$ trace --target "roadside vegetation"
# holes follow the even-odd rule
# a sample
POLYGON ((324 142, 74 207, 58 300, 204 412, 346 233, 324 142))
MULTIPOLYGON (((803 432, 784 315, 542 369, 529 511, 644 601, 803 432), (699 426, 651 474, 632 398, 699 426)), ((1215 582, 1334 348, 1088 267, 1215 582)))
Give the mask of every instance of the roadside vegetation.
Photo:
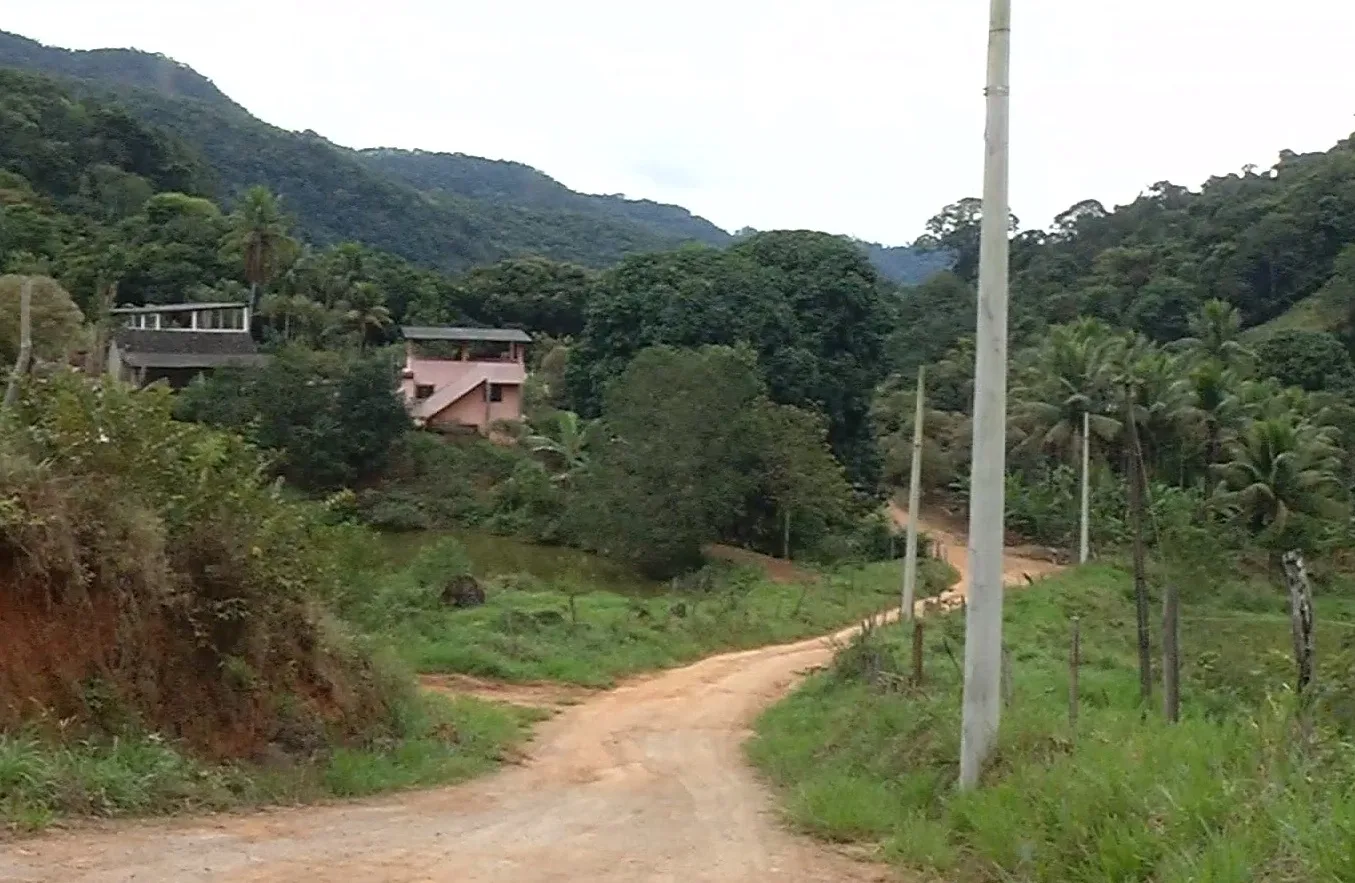
POLYGON ((832 666, 760 718, 748 755, 784 794, 787 816, 801 829, 829 840, 877 845, 883 858, 948 881, 1220 881, 1355 880, 1355 768, 1351 761, 1355 724, 1351 674, 1355 600, 1325 596, 1318 601, 1319 698, 1307 731, 1296 723, 1289 619, 1265 583, 1232 585, 1234 597, 1253 597, 1264 612, 1245 613, 1203 599, 1183 609, 1183 721, 1173 726, 1139 702, 1132 588, 1129 573, 1113 565, 1096 565, 1049 578, 1008 597, 1004 639, 1010 653, 1011 693, 995 758, 979 790, 957 793, 963 614, 927 621, 924 683, 911 685, 911 633, 893 626, 871 631, 843 649, 832 666), (1080 617, 1082 660, 1077 723, 1069 722, 1070 620, 1080 617))

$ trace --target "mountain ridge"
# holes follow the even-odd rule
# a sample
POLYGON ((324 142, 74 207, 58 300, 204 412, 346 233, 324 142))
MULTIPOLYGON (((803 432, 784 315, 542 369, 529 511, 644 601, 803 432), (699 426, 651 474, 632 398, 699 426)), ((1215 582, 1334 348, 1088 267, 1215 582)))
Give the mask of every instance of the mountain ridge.
MULTIPOLYGON (((611 266, 630 254, 667 250, 692 243, 724 248, 738 237, 681 206, 611 194, 580 194, 541 171, 523 163, 442 151, 344 147, 313 131, 292 132, 258 119, 191 66, 160 54, 134 49, 68 50, 0 30, 0 65, 65 80, 79 93, 113 100, 197 150, 215 172, 217 199, 229 202, 257 183, 280 195, 307 238, 319 245, 355 240, 442 271, 456 272, 511 257, 535 255, 597 268, 611 266)), ((880 272, 894 281, 912 285, 944 266, 945 257, 908 246, 886 247, 855 240, 880 272)))

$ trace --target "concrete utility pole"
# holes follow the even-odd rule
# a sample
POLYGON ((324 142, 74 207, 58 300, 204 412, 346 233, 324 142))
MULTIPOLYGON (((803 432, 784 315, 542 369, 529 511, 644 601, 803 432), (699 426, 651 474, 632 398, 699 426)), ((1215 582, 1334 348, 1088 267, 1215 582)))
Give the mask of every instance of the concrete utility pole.
POLYGON ((1090 486, 1089 482, 1090 464, 1090 413, 1084 410, 1082 435, 1081 494, 1080 533, 1079 564, 1085 564, 1089 561, 1090 547, 1089 535, 1090 531, 1090 486))
POLYGON ((1009 262, 1009 143, 1011 0, 991 0, 988 70, 986 144, 977 322, 969 545, 970 584, 967 605, 960 789, 974 789, 996 740, 1001 712, 1001 678, 1005 452, 1006 434, 1007 311, 1009 262))
POLYGON ((907 532, 901 610, 901 619, 905 621, 911 620, 914 614, 918 548, 918 527, 920 504, 921 467, 922 459, 925 385, 925 366, 920 366, 918 370, 915 411, 915 419, 911 466, 907 532))

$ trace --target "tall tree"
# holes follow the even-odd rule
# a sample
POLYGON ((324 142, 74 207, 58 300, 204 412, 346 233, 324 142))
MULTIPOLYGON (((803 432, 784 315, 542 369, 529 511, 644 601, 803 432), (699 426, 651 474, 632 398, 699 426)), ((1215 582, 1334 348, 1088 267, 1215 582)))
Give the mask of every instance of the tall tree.
POLYGON ((261 291, 278 275, 284 262, 296 256, 297 243, 289 234, 290 224, 282 212, 278 199, 265 186, 254 186, 247 191, 230 217, 230 229, 224 243, 225 248, 242 259, 244 276, 250 287, 250 305, 257 305, 261 291))

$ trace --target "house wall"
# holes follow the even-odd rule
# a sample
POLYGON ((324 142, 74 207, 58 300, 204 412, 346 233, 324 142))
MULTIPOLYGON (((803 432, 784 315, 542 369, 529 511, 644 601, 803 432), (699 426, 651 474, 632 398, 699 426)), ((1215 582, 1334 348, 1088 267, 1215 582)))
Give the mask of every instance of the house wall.
POLYGON ((419 400, 415 399, 415 388, 420 385, 431 385, 435 395, 446 386, 474 383, 466 394, 428 419, 428 424, 435 427, 474 426, 483 431, 495 420, 519 420, 522 416, 522 386, 526 378, 525 366, 521 362, 504 361, 468 362, 417 358, 408 358, 399 388, 411 409, 418 407, 419 400), (502 401, 490 403, 486 411, 485 380, 500 385, 503 390, 502 401))

